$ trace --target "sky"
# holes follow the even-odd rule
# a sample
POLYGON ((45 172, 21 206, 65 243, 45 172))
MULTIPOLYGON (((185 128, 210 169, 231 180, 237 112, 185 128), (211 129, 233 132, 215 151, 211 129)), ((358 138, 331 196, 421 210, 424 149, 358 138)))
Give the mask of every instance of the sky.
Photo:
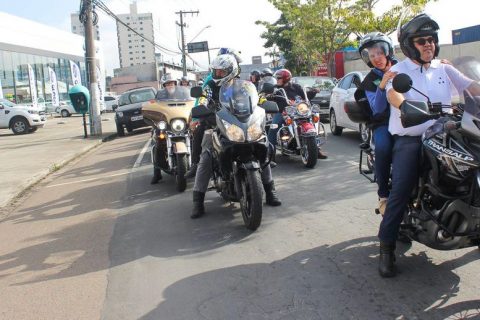
MULTIPOLYGON (((178 11, 199 11, 198 15, 184 15, 184 21, 187 25, 185 32, 186 43, 190 41, 200 32, 194 41, 209 41, 209 48, 231 47, 241 51, 244 63, 251 63, 251 56, 262 56, 263 61, 267 62, 271 59, 264 55, 268 50, 263 48, 264 40, 259 37, 264 30, 263 26, 257 26, 254 22, 258 20, 273 22, 279 18, 280 12, 266 0, 137 0, 138 13, 152 12, 154 20, 155 41, 163 46, 179 52, 180 29, 175 24, 179 19, 178 11)), ((70 22, 70 13, 78 11, 80 0, 0 0, 0 11, 32 20, 67 31, 71 31, 70 22)), ((479 0, 438 0, 427 5, 425 12, 432 16, 439 24, 441 28, 439 35, 440 43, 451 43, 451 30, 457 29, 479 24, 477 9, 479 0)), ((119 67, 116 27, 114 20, 97 9, 99 16, 100 37, 105 54, 105 59, 107 75, 113 75, 113 68, 119 67)), ((115 14, 128 13, 131 0, 102 0, 115 14)), ((204 70, 208 67, 208 55, 204 53, 190 54, 199 67, 204 70)), ((401 0, 380 0, 377 6, 379 12, 401 0)), ((181 55, 164 55, 165 60, 179 63, 181 55)), ((217 50, 211 50, 211 57, 215 55, 217 50)), ((395 43, 396 37, 395 33, 391 35, 395 43)))

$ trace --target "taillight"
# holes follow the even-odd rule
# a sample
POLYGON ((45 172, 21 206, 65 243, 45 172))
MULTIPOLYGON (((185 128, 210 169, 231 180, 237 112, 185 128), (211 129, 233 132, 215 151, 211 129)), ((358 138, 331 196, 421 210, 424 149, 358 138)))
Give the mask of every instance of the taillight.
POLYGON ((287 118, 285 121, 287 125, 291 125, 293 122, 294 121, 290 118, 287 118))
POLYGON ((318 123, 320 119, 320 117, 316 115, 315 114, 312 118, 312 119, 314 123, 318 123))

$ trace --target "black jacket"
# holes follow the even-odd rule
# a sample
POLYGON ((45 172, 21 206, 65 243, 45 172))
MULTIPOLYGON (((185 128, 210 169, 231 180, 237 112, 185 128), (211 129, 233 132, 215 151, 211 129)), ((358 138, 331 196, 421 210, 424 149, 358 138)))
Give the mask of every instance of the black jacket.
POLYGON ((354 95, 357 102, 368 116, 371 120, 366 124, 373 129, 380 126, 388 124, 390 113, 390 108, 388 107, 383 113, 373 116, 372 108, 370 106, 365 91, 376 92, 379 84, 383 78, 379 74, 375 73, 372 69, 367 75, 362 82, 356 91, 354 95))
MULTIPOLYGON (((283 88, 285 91, 289 100, 295 100, 299 97, 302 100, 306 100, 305 94, 303 89, 300 85, 293 83, 289 83, 285 86, 276 86, 276 88, 283 88)), ((283 112, 285 108, 288 104, 284 99, 280 98, 274 98, 273 100, 277 103, 279 110, 279 112, 283 112)), ((313 97, 316 94, 314 93, 313 97)), ((310 98, 310 94, 308 94, 309 96, 310 98)))

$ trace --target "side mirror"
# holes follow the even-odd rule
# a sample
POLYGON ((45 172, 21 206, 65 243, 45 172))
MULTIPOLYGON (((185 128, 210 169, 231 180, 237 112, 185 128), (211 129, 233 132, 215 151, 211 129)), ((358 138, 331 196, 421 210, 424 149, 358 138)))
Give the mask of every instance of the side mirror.
MULTIPOLYGON (((200 105, 193 108, 192 109, 192 118, 203 118, 212 115, 213 113, 210 109, 203 105, 200 105)), ((191 89, 198 88, 200 87, 195 87, 191 89)))
POLYGON ((277 103, 273 101, 265 101, 261 106, 265 111, 267 113, 278 113, 279 111, 277 103))
POLYGON ((429 120, 434 119, 438 117, 438 115, 430 115, 429 110, 428 103, 423 101, 404 100, 400 106, 401 114, 401 122, 403 127, 406 128, 414 126, 419 125, 429 120))
POLYGON ((395 91, 399 92, 400 93, 404 93, 408 92, 411 88, 413 83, 411 78, 406 74, 401 73, 396 76, 393 80, 392 85, 395 91))
POLYGON ((72 104, 76 112, 84 114, 88 112, 90 104, 90 95, 89 90, 85 87, 81 85, 76 85, 71 88, 70 89, 68 93, 72 104))
POLYGON ((190 88, 190 93, 191 97, 198 98, 202 97, 203 91, 202 87, 198 86, 197 86, 190 88))
POLYGON ((262 87, 261 91, 267 94, 272 94, 274 91, 275 85, 274 85, 270 83, 264 83, 262 86, 262 87))

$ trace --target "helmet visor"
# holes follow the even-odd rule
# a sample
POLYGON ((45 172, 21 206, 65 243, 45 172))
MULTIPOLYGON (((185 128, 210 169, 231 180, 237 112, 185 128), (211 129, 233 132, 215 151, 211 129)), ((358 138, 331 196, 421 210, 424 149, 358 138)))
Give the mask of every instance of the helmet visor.
POLYGON ((373 61, 382 57, 387 57, 389 53, 389 48, 387 43, 383 42, 378 42, 364 48, 361 52, 361 57, 364 62, 368 65, 369 63, 373 63, 373 61))
POLYGON ((232 72, 233 68, 228 68, 231 70, 221 69, 212 69, 212 78, 216 80, 222 79, 224 78, 232 72))

